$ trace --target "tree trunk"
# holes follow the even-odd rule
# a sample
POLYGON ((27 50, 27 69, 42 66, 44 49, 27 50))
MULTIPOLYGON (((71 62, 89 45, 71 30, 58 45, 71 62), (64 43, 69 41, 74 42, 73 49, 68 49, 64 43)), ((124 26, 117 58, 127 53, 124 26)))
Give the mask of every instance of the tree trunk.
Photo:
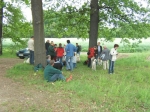
POLYGON ((1 0, 0 15, 0 55, 2 55, 2 32, 3 20, 3 0, 1 0))
POLYGON ((43 11, 42 4, 42 0, 31 0, 32 13, 33 21, 34 38, 34 51, 35 61, 35 65, 36 65, 40 63, 45 67, 46 65, 46 58, 45 43, 44 33, 43 18, 43 11))
POLYGON ((90 16, 90 25, 89 40, 89 47, 93 47, 93 46, 97 45, 98 31, 99 16, 98 1, 99 0, 91 0, 91 6, 90 4, 91 9, 90 16))

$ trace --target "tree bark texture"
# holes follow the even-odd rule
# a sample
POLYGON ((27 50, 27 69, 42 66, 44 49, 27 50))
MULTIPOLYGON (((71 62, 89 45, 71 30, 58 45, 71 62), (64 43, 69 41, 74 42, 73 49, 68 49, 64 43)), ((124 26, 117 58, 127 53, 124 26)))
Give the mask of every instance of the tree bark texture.
POLYGON ((90 16, 90 25, 89 40, 89 47, 93 47, 93 46, 97 45, 98 33, 98 29, 99 17, 99 13, 98 0, 91 0, 91 6, 90 4, 91 9, 90 16))
POLYGON ((3 49, 2 42, 2 33, 3 21, 3 0, 1 0, 0 13, 0 55, 2 55, 2 47, 3 49))
POLYGON ((45 68, 46 64, 46 58, 45 43, 44 32, 43 17, 43 11, 42 4, 42 0, 31 0, 32 16, 33 20, 33 24, 34 38, 34 51, 35 65, 39 64, 40 62, 45 68))

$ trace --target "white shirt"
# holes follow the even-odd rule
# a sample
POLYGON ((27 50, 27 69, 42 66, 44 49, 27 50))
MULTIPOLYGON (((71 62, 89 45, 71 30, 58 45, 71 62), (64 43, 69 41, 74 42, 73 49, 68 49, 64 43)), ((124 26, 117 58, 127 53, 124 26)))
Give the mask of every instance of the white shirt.
POLYGON ((117 51, 115 48, 112 48, 110 52, 110 55, 112 55, 112 57, 111 61, 116 61, 118 52, 117 51))
POLYGON ((98 52, 101 52, 100 46, 98 46, 98 52))
POLYGON ((28 44, 28 46, 29 50, 35 51, 34 50, 34 40, 33 39, 29 39, 28 44))

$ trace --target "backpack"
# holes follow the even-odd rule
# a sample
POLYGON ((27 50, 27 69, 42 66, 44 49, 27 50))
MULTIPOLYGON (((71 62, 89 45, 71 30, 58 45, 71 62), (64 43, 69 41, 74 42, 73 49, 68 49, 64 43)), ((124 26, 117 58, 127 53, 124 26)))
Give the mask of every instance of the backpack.
POLYGON ((81 51, 82 49, 81 45, 78 46, 78 51, 81 51))

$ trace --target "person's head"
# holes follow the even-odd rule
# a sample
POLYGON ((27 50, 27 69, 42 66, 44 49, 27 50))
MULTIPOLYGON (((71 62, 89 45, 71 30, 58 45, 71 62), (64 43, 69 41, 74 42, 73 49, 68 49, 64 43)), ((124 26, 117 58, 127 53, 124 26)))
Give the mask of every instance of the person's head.
POLYGON ((97 44, 99 47, 100 43, 100 42, 98 42, 97 44))
POLYGON ((116 49, 120 46, 118 44, 114 44, 114 48, 116 49))
POLYGON ((57 47, 57 44, 54 44, 55 47, 57 47))
POLYGON ((97 48, 97 46, 94 46, 94 50, 98 49, 97 48))
POLYGON ((48 40, 45 42, 49 43, 51 41, 48 40))
POLYGON ((68 45, 70 42, 70 40, 67 40, 68 45))
POLYGON ((59 47, 62 47, 62 45, 63 44, 59 43, 59 47))
POLYGON ((76 43, 76 46, 78 46, 78 43, 76 43))
POLYGON ((50 65, 53 66, 55 61, 54 60, 50 60, 50 65))
POLYGON ((50 44, 53 45, 54 45, 54 42, 52 40, 50 44))
POLYGON ((103 48, 106 49, 108 48, 104 45, 103 48))
POLYGON ((52 56, 48 55, 47 54, 46 59, 51 59, 51 57, 52 56))
POLYGON ((30 38, 34 40, 34 36, 30 36, 32 37, 30 38))

